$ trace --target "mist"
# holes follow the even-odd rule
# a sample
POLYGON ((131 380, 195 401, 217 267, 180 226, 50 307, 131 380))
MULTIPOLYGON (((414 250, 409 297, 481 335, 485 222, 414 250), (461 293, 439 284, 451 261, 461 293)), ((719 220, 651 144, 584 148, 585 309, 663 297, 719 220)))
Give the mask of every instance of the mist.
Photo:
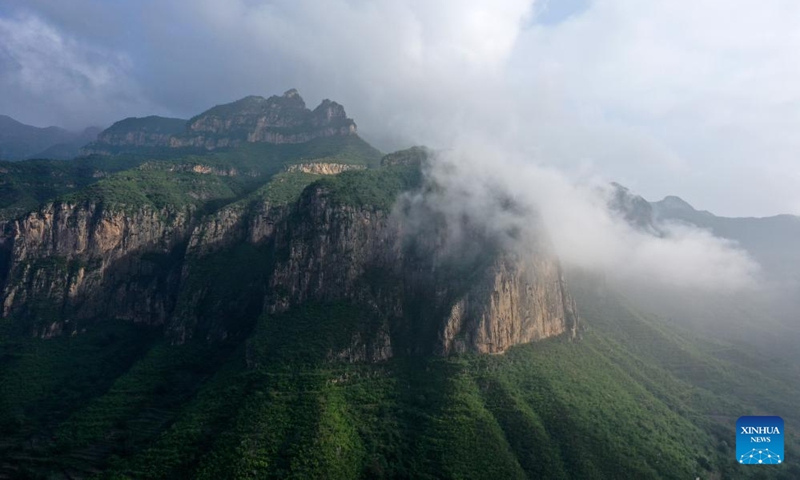
MULTIPOLYGON (((450 243, 457 246, 465 243, 461 238, 477 233, 500 242, 505 248, 533 255, 545 248, 556 253, 565 267, 597 273, 616 283, 645 283, 651 287, 724 294, 758 290, 762 275, 760 266, 734 242, 713 236, 710 232, 683 224, 657 223, 658 233, 638 228, 625 220, 622 214, 610 207, 612 191, 608 182, 596 176, 575 178, 555 169, 535 164, 515 146, 466 141, 454 144, 448 149, 433 153, 425 171, 430 187, 415 195, 411 203, 424 206, 412 211, 442 219, 448 227, 450 243), (469 223, 469 231, 462 228, 465 218, 469 223)), ((404 223, 418 224, 425 220, 403 218, 404 223)), ((410 202, 403 198, 403 206, 410 202)))

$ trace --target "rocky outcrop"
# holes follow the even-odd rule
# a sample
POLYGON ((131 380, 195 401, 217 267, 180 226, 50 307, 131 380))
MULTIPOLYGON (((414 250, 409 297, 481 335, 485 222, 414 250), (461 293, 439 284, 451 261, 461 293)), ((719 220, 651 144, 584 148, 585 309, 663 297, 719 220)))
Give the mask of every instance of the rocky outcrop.
POLYGON ((386 166, 419 166, 428 161, 429 157, 433 156, 433 152, 425 146, 415 146, 410 148, 398 151, 385 155, 381 161, 381 165, 386 166))
POLYGON ((286 168, 286 172, 298 172, 321 175, 335 175, 345 171, 358 170, 363 170, 367 168, 365 165, 333 163, 317 162, 319 163, 303 163, 292 165, 286 168))
POLYGON ((279 96, 273 96, 266 99, 258 96, 250 96, 233 103, 215 107, 189 121, 186 133, 172 138, 170 142, 170 147, 198 147, 208 149, 235 146, 244 142, 255 143, 287 144, 302 143, 321 137, 356 134, 356 127, 354 122, 346 116, 344 109, 341 105, 326 99, 313 111, 308 110, 302 98, 294 88, 279 96))
POLYGON ((501 353, 513 346, 563 334, 573 337, 577 334, 577 309, 566 287, 560 267, 554 259, 541 257, 527 258, 515 255, 501 255, 489 269, 480 283, 454 303, 442 330, 440 347, 443 354, 456 352, 475 351, 482 353, 501 353))
POLYGON ((653 207, 642 197, 633 193, 627 188, 615 182, 611 182, 608 200, 608 205, 610 210, 621 217, 623 220, 634 228, 644 233, 660 236, 663 235, 657 224, 653 207))

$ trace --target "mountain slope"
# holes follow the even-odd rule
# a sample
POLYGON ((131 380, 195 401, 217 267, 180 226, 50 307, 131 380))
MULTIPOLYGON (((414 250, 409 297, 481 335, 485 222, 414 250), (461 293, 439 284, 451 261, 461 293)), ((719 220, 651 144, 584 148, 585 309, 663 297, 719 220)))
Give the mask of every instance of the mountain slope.
MULTIPOLYGON (((781 371, 758 370, 759 385, 747 381, 753 369, 732 360, 736 347, 706 342, 642 317, 610 291, 597 296, 598 284, 584 281, 575 290, 589 329, 578 343, 557 339, 513 348, 503 356, 468 355, 444 358, 399 358, 377 364, 330 362, 326 357, 349 341, 348 330, 365 328, 363 310, 345 303, 307 305, 276 315, 264 315, 248 337, 211 346, 201 341, 173 347, 144 331, 137 338, 131 325, 109 323, 94 334, 43 341, 28 338, 5 348, 11 355, 0 369, 5 391, 2 422, 7 433, 0 471, 9 474, 62 471, 78 476, 104 471, 103 477, 174 478, 314 477, 341 478, 652 478, 759 478, 765 472, 737 468, 733 456, 735 418, 744 413, 779 414, 792 423, 800 393, 781 371), (30 435, 39 435, 34 443, 21 442, 30 435), (35 394, 26 385, 38 385, 35 394)), ((771 478, 795 478, 800 472, 795 464, 770 470, 771 478)), ((797 438, 789 435, 786 458, 797 456, 797 438)))

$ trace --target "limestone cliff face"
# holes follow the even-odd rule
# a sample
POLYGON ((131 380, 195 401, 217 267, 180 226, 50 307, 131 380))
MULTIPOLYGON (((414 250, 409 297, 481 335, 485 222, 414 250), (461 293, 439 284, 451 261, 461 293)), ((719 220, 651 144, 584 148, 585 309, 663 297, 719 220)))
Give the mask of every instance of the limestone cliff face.
POLYGON ((279 312, 308 301, 323 302, 344 298, 373 309, 376 315, 387 319, 388 328, 395 333, 389 341, 385 335, 379 335, 370 342, 359 336, 353 344, 370 350, 389 351, 373 345, 390 346, 396 352, 446 354, 461 352, 502 353, 511 346, 563 334, 574 337, 577 331, 577 314, 575 305, 566 287, 557 258, 543 250, 532 255, 505 252, 497 254, 492 262, 478 260, 464 264, 456 257, 441 251, 442 238, 413 239, 420 244, 410 251, 403 222, 380 210, 332 203, 324 187, 306 191, 299 208, 302 215, 287 233, 281 225, 275 235, 276 247, 286 252, 285 258, 277 263, 271 278, 266 307, 270 312, 279 312))
POLYGON ((326 99, 313 111, 307 109, 305 103, 296 90, 292 89, 280 96, 274 96, 267 98, 251 96, 230 104, 215 107, 189 121, 186 134, 173 137, 170 142, 171 147, 201 147, 207 149, 235 146, 244 142, 282 144, 303 143, 321 137, 356 134, 356 127, 354 122, 346 116, 344 109, 341 105, 326 99))
POLYGON ((574 337, 577 331, 577 311, 574 302, 568 292, 558 263, 551 258, 524 258, 519 255, 503 255, 494 262, 480 282, 454 304, 442 331, 441 344, 442 353, 473 351, 484 353, 502 353, 510 347, 562 334, 574 337))
POLYGON ((512 346, 558 335, 575 336, 578 316, 562 276, 557 258, 545 249, 528 253, 509 251, 487 244, 486 253, 467 258, 442 247, 447 241, 445 228, 433 228, 430 234, 418 235, 400 216, 373 206, 351 204, 337 200, 324 182, 309 186, 295 204, 275 203, 263 197, 231 204, 201 218, 194 211, 163 208, 115 209, 92 203, 72 204, 57 201, 5 225, 0 242, 0 276, 2 315, 37 319, 35 334, 45 336, 75 332, 91 319, 120 318, 164 326, 175 343, 193 338, 220 339, 243 332, 261 313, 277 313, 309 303, 344 301, 357 306, 375 320, 368 329, 355 331, 349 344, 328 354, 331 360, 356 362, 385 360, 396 355, 434 354, 445 355, 461 352, 502 353, 512 346))
POLYGON ((367 168, 366 166, 362 165, 319 162, 313 163, 303 163, 292 165, 286 168, 286 172, 298 172, 321 175, 335 175, 345 171, 358 170, 363 170, 367 168))
MULTIPOLYGON (((170 262, 172 252, 179 245, 186 233, 191 212, 183 210, 159 209, 147 206, 128 211, 109 209, 100 204, 56 202, 44 206, 38 210, 5 225, 0 247, 5 253, 6 260, 2 296, 2 316, 38 317, 42 320, 51 319, 54 325, 64 318, 93 318, 105 315, 151 323, 162 323, 171 309, 168 290, 163 283, 168 282, 169 273, 156 274, 157 267, 170 262)), ((64 325, 51 327, 61 331, 64 325)), ((41 335, 48 336, 50 331, 43 331, 41 335)))

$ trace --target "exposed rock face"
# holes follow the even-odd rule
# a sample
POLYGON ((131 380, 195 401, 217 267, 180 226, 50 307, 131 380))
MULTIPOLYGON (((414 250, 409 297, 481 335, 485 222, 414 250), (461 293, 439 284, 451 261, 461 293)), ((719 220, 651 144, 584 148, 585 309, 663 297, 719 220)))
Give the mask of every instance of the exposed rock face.
POLYGON ((345 110, 340 104, 326 99, 312 111, 307 108, 304 101, 294 88, 279 96, 263 97, 249 96, 235 102, 214 107, 188 121, 158 117, 131 118, 118 122, 100 134, 97 140, 82 150, 84 154, 106 154, 138 148, 190 148, 211 150, 219 148, 232 147, 245 143, 293 144, 307 142, 320 137, 355 135, 357 131, 355 122, 346 116, 345 110))
POLYGON ((321 162, 317 163, 302 163, 289 166, 286 170, 288 172, 298 172, 322 175, 335 175, 345 171, 356 170, 363 170, 367 168, 366 166, 362 165, 333 163, 326 163, 321 162))
MULTIPOLYGON (((2 316, 91 318, 108 315, 149 323, 162 323, 172 309, 169 292, 164 284, 170 275, 168 268, 160 277, 155 275, 156 263, 169 263, 172 252, 187 234, 190 212, 144 207, 131 211, 115 211, 93 203, 74 204, 57 202, 46 205, 40 209, 5 225, 0 247, 6 254, 4 281, 2 292, 2 316)), ((62 330, 64 326, 57 323, 47 330, 62 330)))
POLYGON ((568 292, 558 263, 551 258, 524 259, 517 255, 502 255, 491 267, 481 282, 454 304, 442 331, 441 342, 442 353, 477 351, 481 353, 502 353, 513 345, 522 344, 566 333, 573 338, 577 331, 577 312, 574 302, 568 292))
MULTIPOLYGON (((566 333, 573 338, 577 331, 577 312, 573 301, 566 288, 558 260, 543 250, 534 255, 500 254, 489 264, 483 259, 463 265, 461 260, 440 251, 443 238, 412 239, 414 243, 421 243, 410 250, 404 232, 405 226, 390 215, 370 208, 331 204, 324 187, 306 191, 300 207, 303 216, 293 227, 290 236, 278 230, 275 239, 277 247, 287 252, 286 258, 275 266, 267 299, 267 310, 277 312, 308 301, 323 302, 345 298, 374 309, 376 315, 389 319, 393 333, 392 348, 395 352, 448 354, 458 352, 502 353, 511 346, 566 333)), ((361 338, 353 344, 375 351, 377 345, 386 345, 385 337, 379 336, 369 341, 361 338)))
POLYGON ((565 286, 558 260, 545 249, 525 255, 487 246, 487 254, 466 259, 444 250, 446 229, 433 229, 432 235, 412 235, 402 219, 379 208, 338 203, 322 183, 307 188, 296 204, 272 204, 265 199, 245 203, 237 202, 203 218, 193 220, 193 212, 145 207, 131 211, 113 210, 93 203, 79 204, 54 203, 6 225, 0 244, 0 274, 3 316, 26 315, 38 318, 36 335, 45 336, 67 333, 77 328, 70 320, 114 317, 165 325, 176 343, 193 338, 224 338, 241 330, 244 322, 251 321, 262 312, 278 313, 303 304, 345 301, 357 305, 377 321, 370 328, 353 334, 350 344, 329 354, 330 360, 379 362, 395 355, 432 354, 446 355, 459 352, 502 353, 511 346, 561 334, 575 336, 577 325, 575 306, 565 286))

